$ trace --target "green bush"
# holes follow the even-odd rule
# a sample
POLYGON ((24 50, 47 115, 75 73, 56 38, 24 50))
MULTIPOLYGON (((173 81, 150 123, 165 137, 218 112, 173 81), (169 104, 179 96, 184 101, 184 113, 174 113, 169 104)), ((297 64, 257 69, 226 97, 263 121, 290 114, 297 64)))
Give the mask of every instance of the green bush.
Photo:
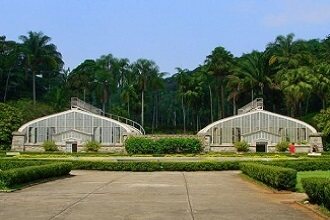
POLYGON ((265 164, 276 166, 284 167, 294 169, 298 171, 305 171, 324 170, 330 170, 330 160, 326 159, 309 159, 305 160, 284 160, 278 161, 262 162, 265 164))
POLYGON ((277 144, 276 145, 275 147, 278 152, 283 152, 287 151, 289 146, 289 142, 283 141, 277 144))
POLYGON ((316 204, 323 205, 327 208, 330 209, 330 179, 328 178, 320 178, 311 177, 309 178, 305 178, 301 179, 303 187, 311 202, 316 204))
POLYGON ((54 163, 51 161, 46 161, 38 160, 40 161, 28 160, 24 160, 2 159, 4 160, 0 160, 0 170, 2 170, 2 171, 16 168, 20 168, 30 166, 43 165, 49 163, 54 163))
POLYGON ((249 151, 249 147, 250 147, 248 143, 245 141, 238 141, 240 142, 236 142, 235 141, 234 146, 237 150, 239 152, 247 152, 249 151))
POLYGON ((2 103, 0 103, 0 150, 6 150, 10 149, 12 138, 12 132, 16 131, 20 126, 23 120, 21 111, 9 105, 2 103))
POLYGON ((198 153, 202 151, 202 144, 199 139, 193 138, 162 138, 154 140, 149 138, 143 137, 129 137, 125 142, 125 147, 126 151, 130 154, 162 154, 185 153, 198 153))
POLYGON ((239 170, 239 161, 233 161, 211 162, 164 162, 148 161, 144 162, 138 161, 125 161, 119 162, 97 161, 93 161, 75 160, 77 161, 72 161, 73 169, 88 170, 96 170, 119 171, 208 171, 235 170, 239 170))
POLYGON ((41 179, 60 176, 69 174, 70 170, 71 172, 72 164, 70 163, 66 163, 60 162, 62 163, 52 163, 44 165, 35 166, 31 166, 20 168, 12 169, 0 172, 0 188, 6 188, 20 184, 29 182, 41 179))
POLYGON ((50 152, 59 151, 59 150, 54 141, 52 140, 46 140, 46 142, 45 140, 41 146, 42 147, 43 147, 46 152, 50 152))
POLYGON ((101 144, 99 142, 95 141, 87 141, 84 145, 84 150, 88 152, 96 152, 101 148, 101 144))
POLYGON ((292 190, 295 188, 297 171, 293 169, 281 167, 267 165, 255 163, 241 163, 240 168, 244 174, 248 175, 252 178, 262 182, 274 188, 281 190, 285 189, 292 190))

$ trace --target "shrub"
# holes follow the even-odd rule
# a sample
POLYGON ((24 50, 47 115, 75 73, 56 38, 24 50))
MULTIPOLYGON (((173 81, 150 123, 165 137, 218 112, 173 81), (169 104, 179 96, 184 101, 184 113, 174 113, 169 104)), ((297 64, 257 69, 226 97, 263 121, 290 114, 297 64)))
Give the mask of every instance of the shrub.
POLYGON ((247 152, 249 151, 249 147, 250 147, 248 143, 245 141, 238 141, 240 142, 236 142, 235 141, 234 146, 237 150, 239 152, 247 152))
POLYGON ((316 203, 320 205, 324 205, 326 208, 330 209, 330 180, 329 178, 325 178, 319 177, 320 178, 311 177, 309 178, 304 178, 301 180, 304 189, 309 198, 312 203, 316 203))
POLYGON ((156 152, 156 149, 154 141, 151 139, 143 137, 129 137, 125 142, 125 147, 126 151, 130 154, 152 154, 156 152))
POLYGON ((90 152, 96 152, 101 148, 101 144, 99 142, 95 141, 87 141, 84 145, 84 147, 85 151, 90 152))
POLYGON ((161 154, 184 153, 198 153, 202 151, 202 144, 199 139, 193 138, 162 138, 154 140, 149 138, 143 137, 129 137, 125 142, 125 147, 126 151, 130 154, 161 154))
POLYGON ((326 159, 309 159, 307 160, 284 160, 278 161, 264 162, 264 164, 272 165, 277 166, 289 168, 294 169, 298 171, 304 171, 323 170, 330 170, 330 161, 326 159))
POLYGON ((283 141, 277 144, 276 145, 275 147, 278 152, 283 152, 287 151, 289 146, 289 142, 285 141, 283 141))
POLYGON ((2 103, 0 103, 0 149, 2 150, 6 150, 10 149, 12 138, 12 132, 16 131, 18 129, 22 122, 22 113, 17 109, 6 104, 2 103))
POLYGON ((58 148, 53 140, 46 140, 46 142, 45 140, 41 146, 43 147, 46 152, 60 151, 58 149, 58 148))
POLYGON ((70 170, 71 172, 72 164, 70 163, 65 163, 61 162, 63 163, 52 163, 44 165, 35 166, 31 166, 20 168, 12 169, 0 172, 0 188, 7 188, 11 186, 15 186, 15 185, 29 182, 45 178, 55 177, 69 174, 70 170))
POLYGON ((52 163, 52 161, 44 161, 24 160, 2 159, 4 160, 0 160, 0 170, 7 170, 16 168, 20 168, 30 166, 43 165, 48 163, 52 163))
POLYGON ((245 174, 270 186, 272 187, 280 190, 285 189, 292 190, 295 188, 296 182, 296 177, 297 171, 293 169, 281 167, 267 165, 255 163, 241 163, 240 168, 244 174, 245 174))
POLYGON ((97 161, 87 161, 79 160, 77 161, 72 161, 73 169, 92 170, 97 170, 120 171, 210 171, 214 170, 218 171, 223 170, 239 170, 239 161, 206 162, 167 162, 145 161, 146 162, 138 161, 125 161, 119 162, 97 161))

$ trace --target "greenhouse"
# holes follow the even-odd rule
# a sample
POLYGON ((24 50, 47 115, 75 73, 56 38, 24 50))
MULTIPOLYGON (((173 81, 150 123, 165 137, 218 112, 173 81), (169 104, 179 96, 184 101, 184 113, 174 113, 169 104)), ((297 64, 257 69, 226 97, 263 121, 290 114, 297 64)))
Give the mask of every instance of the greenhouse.
POLYGON ((204 137, 205 146, 206 144, 210 151, 235 151, 234 144, 237 142, 244 141, 248 143, 250 147, 250 151, 263 152, 272 152, 276 151, 276 144, 285 141, 295 144, 297 152, 309 152, 316 149, 321 152, 323 148, 321 135, 317 132, 315 128, 305 122, 292 118, 267 111, 263 109, 263 99, 259 98, 238 110, 238 114, 231 117, 225 118, 215 122, 207 126, 198 132, 198 135, 204 137))
POLYGON ((21 126, 18 131, 13 133, 12 150, 19 151, 41 151, 44 149, 40 146, 46 141, 53 140, 61 151, 72 152, 77 152, 83 150, 83 145, 88 141, 92 141, 93 140, 99 142, 101 146, 101 151, 123 151, 123 142, 128 136, 145 134, 143 128, 137 123, 129 119, 118 116, 110 115, 106 115, 99 109, 76 98, 71 98, 71 109, 66 111, 36 119, 21 126))

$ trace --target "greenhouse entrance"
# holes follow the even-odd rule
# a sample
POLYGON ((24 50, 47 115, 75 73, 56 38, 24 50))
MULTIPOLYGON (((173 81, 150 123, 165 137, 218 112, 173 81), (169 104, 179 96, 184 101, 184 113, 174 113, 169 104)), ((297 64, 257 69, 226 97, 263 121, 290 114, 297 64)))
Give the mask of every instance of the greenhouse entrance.
POLYGON ((78 146, 76 141, 67 141, 66 144, 66 152, 71 152, 69 153, 77 152, 78 148, 77 150, 78 146))
POLYGON ((256 152, 267 152, 267 142, 256 142, 256 152))

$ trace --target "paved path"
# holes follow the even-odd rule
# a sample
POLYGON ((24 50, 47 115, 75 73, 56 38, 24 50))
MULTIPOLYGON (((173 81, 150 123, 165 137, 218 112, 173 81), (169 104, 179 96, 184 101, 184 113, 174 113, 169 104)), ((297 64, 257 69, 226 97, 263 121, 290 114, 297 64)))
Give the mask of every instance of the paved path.
POLYGON ((214 172, 134 172, 78 171, 72 171, 73 177, 65 178, 37 185, 11 193, 0 193, 0 219, 34 219, 91 219, 95 220, 108 219, 185 219, 189 220, 206 219, 254 219, 280 220, 291 219, 318 219, 314 213, 293 202, 302 199, 305 194, 275 194, 270 191, 242 179, 238 171, 214 172))

